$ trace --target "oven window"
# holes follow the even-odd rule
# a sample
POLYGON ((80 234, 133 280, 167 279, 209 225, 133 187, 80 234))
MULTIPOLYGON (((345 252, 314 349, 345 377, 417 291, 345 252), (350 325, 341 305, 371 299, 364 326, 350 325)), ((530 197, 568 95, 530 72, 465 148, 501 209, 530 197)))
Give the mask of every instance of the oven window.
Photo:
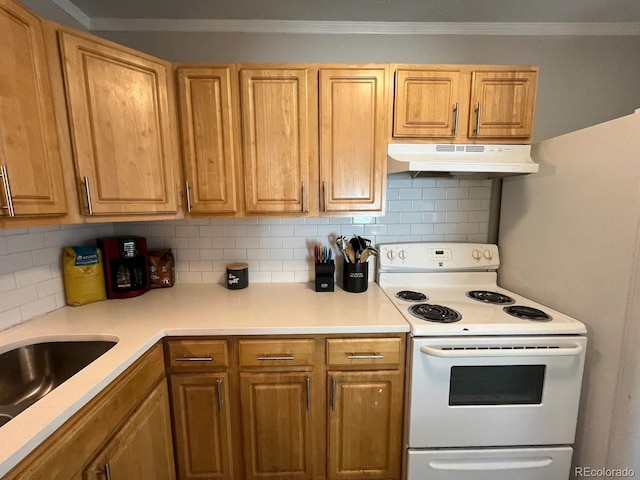
POLYGON ((545 365, 509 365, 507 366, 457 366, 451 367, 449 402, 449 406, 484 405, 541 404, 545 369, 545 365))

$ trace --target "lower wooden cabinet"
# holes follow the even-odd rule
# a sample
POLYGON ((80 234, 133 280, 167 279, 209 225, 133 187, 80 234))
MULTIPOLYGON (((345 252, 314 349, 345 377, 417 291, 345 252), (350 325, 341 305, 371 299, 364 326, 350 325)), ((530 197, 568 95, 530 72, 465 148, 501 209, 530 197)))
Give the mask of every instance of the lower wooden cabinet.
POLYGON ((331 336, 332 335, 195 338, 166 340, 167 361, 170 377, 175 445, 179 479, 272 480, 358 480, 362 479, 399 480, 401 475, 405 335, 331 336))
POLYGON ((170 429, 170 418, 162 346, 158 344, 152 348, 39 446, 2 479, 7 480, 79 480, 106 479, 105 466, 108 462, 112 480, 135 479, 171 480, 175 478, 175 471, 170 429))
POLYGON ((328 479, 395 479, 400 477, 403 409, 403 376, 401 372, 397 371, 372 371, 328 372, 329 395, 328 432, 328 479))
POLYGON ((308 372, 294 373, 242 373, 240 382, 245 474, 244 478, 248 480, 268 478, 278 480, 311 479, 313 444, 311 414, 312 391, 311 378, 308 372))
POLYGON ((88 480, 114 479, 121 480, 137 480, 141 479, 172 480, 176 479, 172 443, 167 382, 163 379, 154 389, 122 428, 106 445, 84 471, 83 479, 88 480))
POLYGON ((174 432, 178 473, 180 479, 242 479, 240 473, 234 467, 233 455, 239 453, 233 451, 228 375, 224 373, 198 373, 194 374, 176 374, 171 377, 171 386, 174 416, 174 432))

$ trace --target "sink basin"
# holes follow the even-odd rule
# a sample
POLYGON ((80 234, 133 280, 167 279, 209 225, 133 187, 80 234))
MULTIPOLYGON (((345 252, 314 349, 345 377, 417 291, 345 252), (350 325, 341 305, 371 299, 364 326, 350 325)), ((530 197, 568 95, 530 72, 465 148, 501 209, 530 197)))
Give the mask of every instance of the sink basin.
POLYGON ((4 353, 0 354, 0 426, 5 424, 21 412, 112 348, 117 342, 100 340, 90 341, 67 341, 40 343, 26 345, 4 353))

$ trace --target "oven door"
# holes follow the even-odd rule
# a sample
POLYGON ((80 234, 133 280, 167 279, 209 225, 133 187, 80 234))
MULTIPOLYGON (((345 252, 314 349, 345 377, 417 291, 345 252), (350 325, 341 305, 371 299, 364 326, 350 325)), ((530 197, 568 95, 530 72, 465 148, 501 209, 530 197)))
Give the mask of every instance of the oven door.
POLYGON ((572 452, 571 447, 556 447, 554 448, 520 448, 475 450, 471 449, 439 450, 409 450, 407 458, 407 480, 515 480, 566 480, 570 477, 572 452))
POLYGON ((586 345, 586 337, 466 337, 462 338, 413 338, 412 353, 408 444, 411 448, 570 444, 574 442, 586 345))

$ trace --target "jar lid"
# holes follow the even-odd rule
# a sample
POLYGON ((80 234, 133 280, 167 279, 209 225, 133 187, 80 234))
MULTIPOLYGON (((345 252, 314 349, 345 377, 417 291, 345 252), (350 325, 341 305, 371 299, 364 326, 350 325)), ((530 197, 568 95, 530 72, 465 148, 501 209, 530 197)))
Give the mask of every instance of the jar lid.
POLYGON ((238 263, 234 263, 230 264, 227 265, 226 268, 232 270, 240 270, 249 268, 247 263, 239 262, 238 263))

